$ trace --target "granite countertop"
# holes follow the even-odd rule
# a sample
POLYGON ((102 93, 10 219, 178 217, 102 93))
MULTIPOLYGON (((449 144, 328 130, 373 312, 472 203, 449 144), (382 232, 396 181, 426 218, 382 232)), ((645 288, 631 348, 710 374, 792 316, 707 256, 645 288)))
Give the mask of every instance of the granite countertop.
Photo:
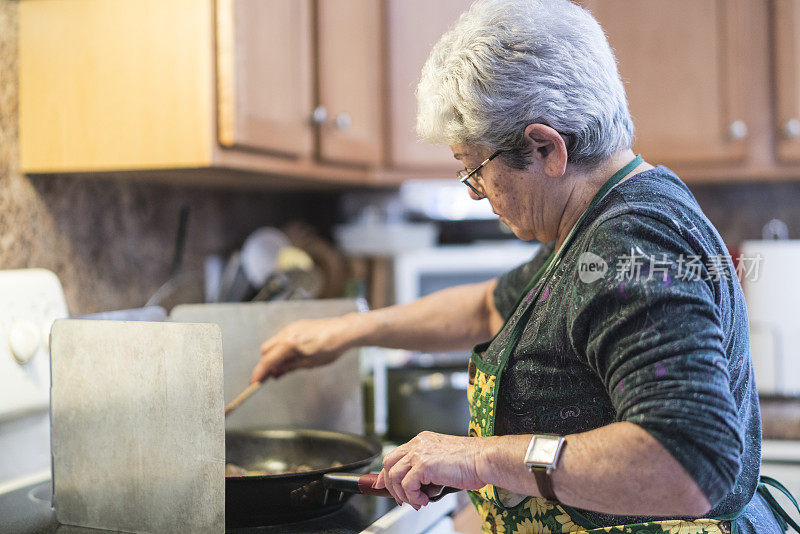
POLYGON ((796 397, 787 397, 761 396, 760 400, 763 434, 763 439, 800 439, 800 396, 796 397))

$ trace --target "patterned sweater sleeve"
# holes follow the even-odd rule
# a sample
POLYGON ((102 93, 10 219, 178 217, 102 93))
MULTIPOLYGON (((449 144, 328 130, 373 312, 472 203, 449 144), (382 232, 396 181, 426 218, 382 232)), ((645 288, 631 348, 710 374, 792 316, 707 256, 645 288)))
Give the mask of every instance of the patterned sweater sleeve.
POLYGON ((617 420, 636 423, 656 438, 682 465, 714 505, 730 491, 740 470, 743 447, 743 431, 732 396, 721 315, 716 300, 721 292, 705 258, 682 238, 678 230, 655 218, 627 213, 603 221, 595 229, 585 251, 601 256, 608 266, 606 273, 596 281, 584 282, 576 279, 574 296, 578 304, 570 309, 570 341, 572 348, 602 380, 615 408, 617 420))

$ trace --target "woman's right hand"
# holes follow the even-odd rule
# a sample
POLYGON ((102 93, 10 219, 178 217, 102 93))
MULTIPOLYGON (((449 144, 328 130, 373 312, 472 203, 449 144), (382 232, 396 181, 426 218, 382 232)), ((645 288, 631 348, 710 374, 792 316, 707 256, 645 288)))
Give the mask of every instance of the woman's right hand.
POLYGON ((331 363, 352 346, 348 334, 351 330, 350 325, 351 316, 347 315, 341 317, 305 320, 300 320, 289 324, 261 345, 261 358, 252 373, 250 383, 263 381, 268 377, 277 377, 299 368, 309 368, 331 363))

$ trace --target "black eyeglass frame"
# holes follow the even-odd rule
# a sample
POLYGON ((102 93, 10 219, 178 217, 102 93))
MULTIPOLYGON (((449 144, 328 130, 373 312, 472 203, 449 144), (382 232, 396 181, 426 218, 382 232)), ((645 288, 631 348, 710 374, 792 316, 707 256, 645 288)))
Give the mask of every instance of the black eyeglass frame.
POLYGON ((472 190, 479 199, 485 198, 485 193, 480 190, 471 183, 470 180, 473 176, 477 178, 477 173, 487 164, 503 152, 503 150, 497 150, 470 172, 468 169, 463 169, 457 172, 456 174, 460 182, 464 184, 472 190))

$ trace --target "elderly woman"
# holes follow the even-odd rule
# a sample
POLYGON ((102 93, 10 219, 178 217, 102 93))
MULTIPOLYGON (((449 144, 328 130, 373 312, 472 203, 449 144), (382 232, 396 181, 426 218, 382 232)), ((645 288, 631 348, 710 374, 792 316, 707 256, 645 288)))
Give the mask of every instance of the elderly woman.
POLYGON ((667 168, 652 166, 631 152, 633 126, 615 60, 601 28, 588 12, 567 0, 479 0, 436 45, 423 69, 418 89, 418 132, 429 141, 448 143, 465 169, 458 174, 474 199, 487 198, 495 213, 520 239, 547 242, 531 261, 492 281, 445 290, 408 304, 337 318, 294 323, 266 342, 252 381, 330 362, 348 348, 366 344, 435 352, 476 345, 469 364, 469 437, 424 433, 386 455, 377 485, 387 487, 397 501, 420 507, 428 503, 424 485, 445 485, 468 489, 487 532, 566 532, 775 533, 781 530, 759 481, 761 433, 758 400, 749 353, 748 327, 743 294, 723 241, 680 179, 667 168))

